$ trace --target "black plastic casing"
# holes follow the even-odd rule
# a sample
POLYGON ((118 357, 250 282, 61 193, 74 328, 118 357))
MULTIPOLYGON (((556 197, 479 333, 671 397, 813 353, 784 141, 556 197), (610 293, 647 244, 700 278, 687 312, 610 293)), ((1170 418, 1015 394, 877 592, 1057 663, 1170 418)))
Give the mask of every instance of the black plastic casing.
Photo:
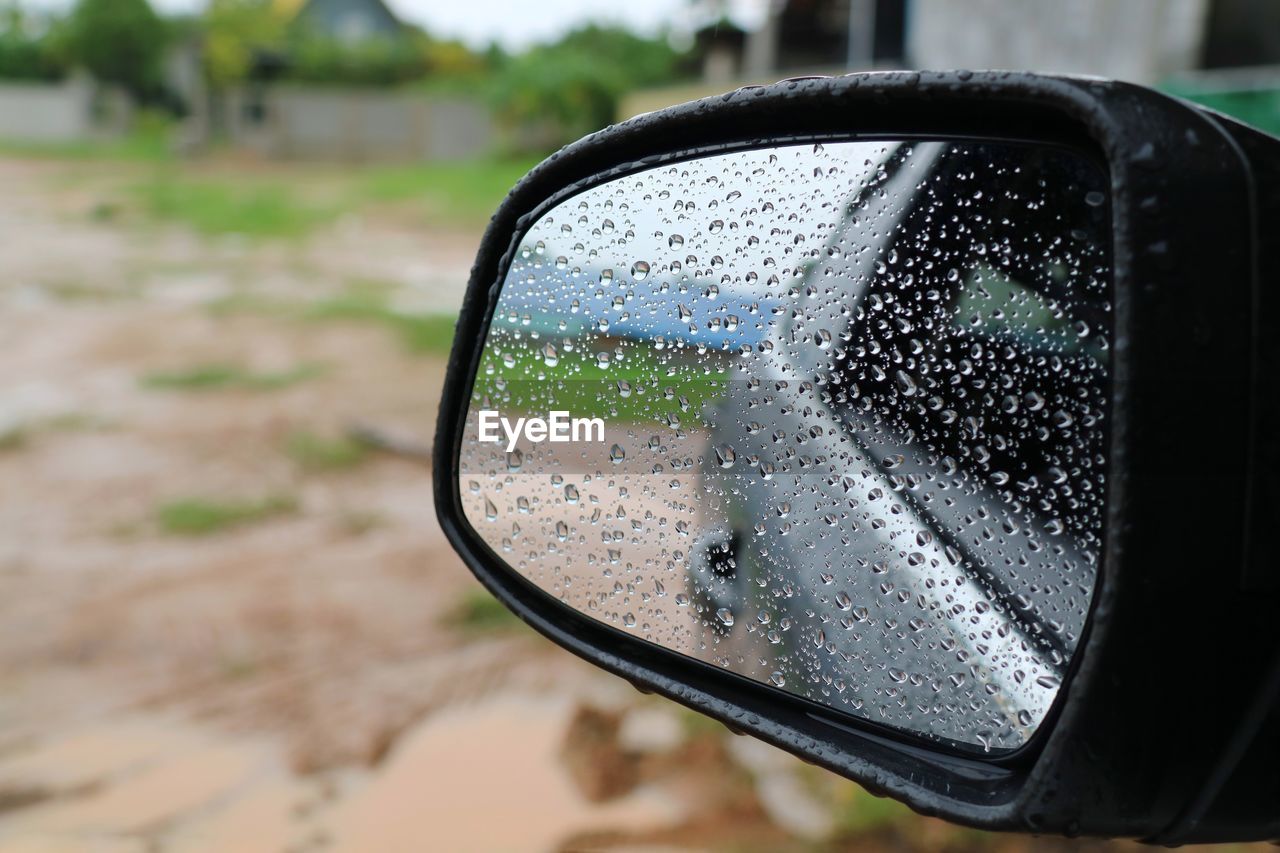
POLYGON ((1280 533, 1280 351, 1274 338, 1280 249, 1280 140, 1188 104, 1127 83, 1000 72, 923 72, 802 79, 749 88, 635 118, 572 144, 543 162, 517 185, 492 219, 480 248, 459 322, 440 410, 435 449, 435 497, 439 523, 476 577, 522 619, 558 644, 648 691, 657 692, 929 814, 981 828, 1073 835, 1127 836, 1167 843, 1280 839, 1280 565, 1269 538, 1280 533), (548 206, 590 185, 675 158, 787 142, 896 136, 1029 140, 1074 147, 1105 161, 1111 183, 1114 328, 1112 421, 1105 549, 1090 625, 1058 702, 1031 744, 1011 755, 986 761, 898 735, 641 641, 569 609, 510 570, 471 529, 460 508, 458 452, 476 367, 499 289, 521 235, 548 206))

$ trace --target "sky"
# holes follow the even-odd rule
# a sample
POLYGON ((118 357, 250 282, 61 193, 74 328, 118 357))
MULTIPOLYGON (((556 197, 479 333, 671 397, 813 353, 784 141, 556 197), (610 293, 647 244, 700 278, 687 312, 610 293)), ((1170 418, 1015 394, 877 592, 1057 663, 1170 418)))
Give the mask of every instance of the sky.
MULTIPOLYGON (((460 39, 475 48, 481 48, 496 40, 508 49, 517 49, 552 39, 580 24, 591 22, 621 24, 638 32, 652 35, 665 28, 687 33, 724 12, 741 25, 750 26, 762 13, 768 0, 383 0, 404 21, 420 25, 435 36, 460 39)), ((161 14, 198 14, 206 7, 208 0, 149 0, 161 14)), ((47 10, 67 10, 75 0, 20 0, 24 5, 47 10)))
MULTIPOLYGON (((678 24, 688 18, 691 0, 384 0, 390 8, 405 21, 421 25, 434 35, 461 39, 474 47, 483 47, 495 39, 509 49, 517 49, 555 37, 579 24, 591 21, 620 23, 638 31, 652 34, 665 26, 678 24)), ((153 6, 163 14, 197 14, 205 7, 207 0, 151 0, 153 6)), ((67 9, 73 0, 27 0, 33 6, 46 9, 67 9)), ((754 0, 730 0, 730 5, 751 4, 754 0)))
MULTIPOLYGON (((389 7, 404 19, 422 25, 434 35, 460 38, 476 48, 496 39, 508 48, 517 48, 552 38, 580 23, 590 21, 623 23, 636 30, 653 33, 682 14, 689 4, 686 0, 565 0, 414 0, 387 0, 389 7)), ((164 0, 168 2, 188 2, 188 0, 164 0)))

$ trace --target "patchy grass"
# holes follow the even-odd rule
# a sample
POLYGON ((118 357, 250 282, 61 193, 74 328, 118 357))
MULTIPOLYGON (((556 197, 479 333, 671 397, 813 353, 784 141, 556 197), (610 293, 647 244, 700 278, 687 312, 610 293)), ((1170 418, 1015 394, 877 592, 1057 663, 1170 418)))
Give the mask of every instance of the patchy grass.
POLYGON ((451 348, 457 316, 453 314, 405 312, 392 307, 391 298, 398 285, 374 281, 358 281, 350 284, 344 292, 309 303, 293 302, 245 293, 235 293, 207 303, 207 311, 216 316, 250 315, 318 323, 331 322, 354 322, 380 325, 400 338, 407 349, 414 353, 447 356, 451 348))
POLYGON ((206 302, 204 307, 212 315, 218 317, 245 315, 286 319, 295 319, 303 313, 301 307, 295 302, 242 291, 238 291, 206 302))
POLYGON ((181 499, 163 504, 156 510, 156 519, 160 527, 165 533, 188 536, 204 536, 230 529, 237 528, 295 513, 298 508, 298 501, 292 496, 281 495, 250 501, 221 501, 198 498, 181 499))
POLYGON ((304 364, 284 371, 266 372, 252 372, 238 365, 218 363, 203 365, 176 371, 147 373, 140 381, 144 388, 163 390, 209 390, 236 389, 260 391, 279 390, 323 375, 326 369, 316 364, 304 364))
POLYGON ((336 520, 337 526, 344 534, 351 536, 362 536, 376 529, 383 527, 387 524, 387 518, 382 514, 376 511, 346 511, 339 514, 336 520))
POLYGON ((534 164, 527 160, 480 160, 399 166, 317 167, 290 170, 231 172, 215 174, 180 162, 159 163, 146 177, 130 186, 133 203, 152 221, 179 223, 208 236, 233 234, 256 238, 298 238, 348 213, 367 212, 389 204, 413 203, 423 226, 476 227, 483 225, 516 181, 534 164))
POLYGON ((483 588, 473 587, 468 590, 446 617, 446 623, 467 633, 487 633, 508 631, 521 625, 522 621, 483 588))
POLYGON ((305 310, 305 318, 312 321, 354 321, 380 324, 397 334, 410 351, 425 354, 449 355, 457 319, 455 315, 443 314, 421 314, 400 312, 390 306, 386 289, 373 283, 354 286, 345 294, 315 303, 305 310))
POLYGON ((0 453, 17 451, 26 448, 31 440, 30 431, 25 425, 17 425, 0 431, 0 453))
POLYGON ((359 192, 367 200, 388 202, 417 201, 421 203, 424 219, 430 224, 455 225, 483 225, 509 191, 536 163, 535 159, 521 158, 517 159, 491 159, 451 163, 418 164, 398 167, 373 167, 361 178, 359 192))
POLYGON ((573 416, 600 417, 637 423, 667 423, 671 417, 688 426, 704 423, 703 407, 724 395, 728 388, 729 378, 717 365, 718 354, 660 353, 643 344, 627 347, 625 361, 614 357, 607 369, 602 369, 593 350, 580 345, 573 352, 561 351, 555 366, 548 366, 541 352, 544 341, 517 340, 491 332, 472 393, 473 402, 487 396, 502 403, 502 407, 529 414, 563 408, 573 416), (625 383, 630 389, 625 397, 618 383, 625 383))
POLYGON ((236 179, 191 178, 173 168, 159 171, 133 187, 134 196, 147 216, 155 220, 179 223, 205 235, 237 234, 252 237, 301 237, 318 225, 330 221, 342 212, 340 206, 305 200, 293 185, 274 179, 265 180, 258 176, 236 179))
POLYGON ((289 436, 285 448, 288 455, 303 468, 312 471, 330 471, 348 469, 359 465, 368 460, 370 453, 368 446, 345 436, 329 438, 307 431, 298 431, 289 436))
POLYGON ((110 427, 105 421, 87 414, 75 412, 70 412, 54 416, 12 425, 0 431, 0 453, 21 450, 27 447, 39 436, 49 433, 104 429, 110 427))
POLYGON ((105 160, 110 161, 165 162, 175 158, 171 137, 173 121, 159 114, 144 111, 138 115, 131 133, 117 139, 82 140, 65 142, 25 142, 10 140, 0 141, 0 156, 81 161, 105 160))

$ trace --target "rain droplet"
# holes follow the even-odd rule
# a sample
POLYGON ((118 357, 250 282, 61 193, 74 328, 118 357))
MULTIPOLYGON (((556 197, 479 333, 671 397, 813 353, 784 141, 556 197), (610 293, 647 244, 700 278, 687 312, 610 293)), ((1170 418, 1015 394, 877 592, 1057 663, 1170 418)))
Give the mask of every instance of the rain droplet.
POLYGON ((715 455, 718 466, 726 469, 732 467, 737 459, 736 454, 733 448, 726 444, 720 444, 715 449, 715 455))

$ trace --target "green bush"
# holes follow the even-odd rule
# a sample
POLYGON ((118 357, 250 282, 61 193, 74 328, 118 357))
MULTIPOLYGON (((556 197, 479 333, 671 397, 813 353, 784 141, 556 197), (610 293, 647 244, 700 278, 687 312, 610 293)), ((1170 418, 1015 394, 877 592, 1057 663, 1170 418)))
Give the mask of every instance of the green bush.
POLYGON ((62 40, 66 58, 71 64, 85 67, 97 80, 121 85, 136 96, 146 99, 154 98, 162 88, 162 63, 167 44, 168 29, 146 0, 78 0, 67 21, 62 40))
POLYGON ((549 128, 558 136, 554 141, 562 144, 614 122, 620 98, 631 89, 670 82, 680 77, 683 55, 672 48, 665 39, 649 39, 619 28, 590 25, 571 32, 555 43, 537 46, 500 64, 492 91, 494 105, 502 119, 511 127, 549 128))
POLYGON ((68 70, 65 58, 58 49, 56 22, 34 18, 15 4, 0 10, 0 79, 39 80, 53 81, 63 78, 68 70))
POLYGON ((345 44, 323 36, 308 33, 296 35, 289 40, 288 61, 285 77, 302 82, 373 86, 395 85, 419 79, 427 73, 427 57, 415 40, 407 38, 371 38, 355 44, 345 44))

